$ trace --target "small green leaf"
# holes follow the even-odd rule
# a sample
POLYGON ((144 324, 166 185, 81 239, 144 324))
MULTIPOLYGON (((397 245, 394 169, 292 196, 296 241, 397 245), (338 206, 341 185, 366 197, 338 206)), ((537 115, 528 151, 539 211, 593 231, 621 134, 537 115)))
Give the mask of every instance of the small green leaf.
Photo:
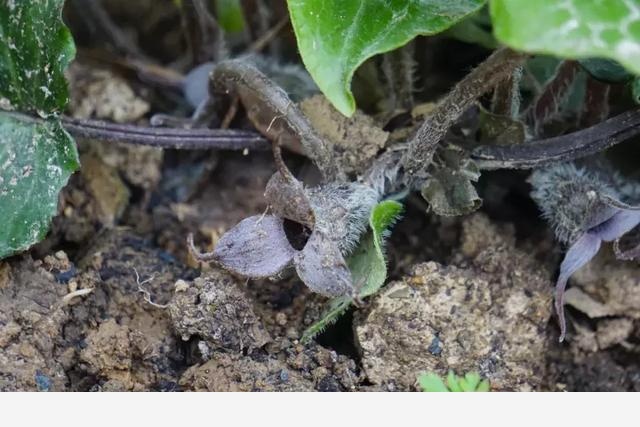
POLYGON ((423 390, 429 392, 488 392, 490 389, 490 383, 486 380, 482 380, 479 374, 475 372, 469 372, 463 377, 459 377, 450 369, 446 378, 446 384, 440 376, 434 373, 423 373, 418 376, 418 383, 423 390))
POLYGON ((305 330, 301 338, 301 343, 308 343, 316 336, 324 331, 329 326, 337 321, 349 308, 352 302, 352 298, 349 296, 343 296, 334 299, 329 303, 329 307, 323 313, 320 319, 305 330))
POLYGON ((77 153, 75 143, 55 118, 37 124, 31 119, 0 111, 0 216, 2 223, 0 230, 0 259, 25 249, 42 239, 45 235, 51 218, 57 211, 58 193, 67 182, 69 177, 78 166, 77 153))
POLYGON ((245 20, 242 7, 240 0, 217 0, 215 3, 216 16, 219 23, 225 31, 230 33, 243 31, 245 27, 245 20))
POLYGON ((70 33, 60 19, 64 0, 34 1, 13 0, 0 2, 0 108, 22 111, 37 111, 44 115, 65 109, 68 98, 68 91, 64 74, 64 70, 75 55, 75 47, 70 33))
POLYGON ((450 370, 448 373, 446 382, 447 382, 448 389, 452 392, 460 392, 465 391, 461 385, 462 381, 461 380, 454 372, 450 370))
POLYGON ((402 211, 403 207, 399 202, 391 200, 380 202, 373 210, 370 217, 370 226, 371 230, 363 239, 355 253, 350 257, 348 262, 354 284, 360 286, 359 295, 362 298, 375 294, 381 288, 385 281, 387 274, 386 262, 383 248, 385 233, 388 228, 393 224, 402 211))
MULTIPOLYGON (((349 259, 348 262, 353 282, 359 289, 359 297, 363 298, 374 294, 383 286, 387 275, 386 261, 384 253, 384 239, 388 230, 401 214, 403 207, 401 203, 391 200, 386 200, 376 205, 370 215, 370 231, 364 236, 356 250, 349 259)), ((353 300, 350 296, 344 296, 333 299, 330 303, 328 308, 317 322, 311 325, 303 334, 302 341, 307 342, 323 331, 329 325, 335 322, 350 306, 353 300)))
POLYGON ((487 0, 287 0, 293 26, 296 34, 301 55, 307 69, 325 95, 341 113, 349 117, 355 112, 355 103, 350 87, 354 72, 365 60, 377 54, 395 49, 405 44, 418 35, 431 35, 445 30, 482 6, 487 0))
POLYGON ((422 373, 418 378, 418 383, 424 392, 448 392, 450 391, 440 376, 434 373, 422 373))
POLYGON ((537 53, 545 53, 574 59, 594 57, 609 58, 617 61, 634 73, 640 75, 640 0, 610 1, 564 0, 491 0, 490 7, 495 35, 499 40, 515 49, 537 53))
POLYGON ((490 17, 487 9, 483 8, 478 12, 471 15, 462 20, 453 26, 444 33, 445 35, 467 43, 475 43, 487 49, 492 50, 498 48, 499 44, 493 35, 491 29, 490 17))

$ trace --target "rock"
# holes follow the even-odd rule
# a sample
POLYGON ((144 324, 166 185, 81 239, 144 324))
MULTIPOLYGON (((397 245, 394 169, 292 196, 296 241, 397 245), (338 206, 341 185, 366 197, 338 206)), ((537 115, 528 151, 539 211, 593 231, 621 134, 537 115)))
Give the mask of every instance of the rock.
POLYGON ((118 325, 114 319, 111 319, 101 324, 97 330, 90 333, 86 340, 87 346, 81 353, 80 357, 84 361, 89 364, 90 368, 89 372, 112 381, 118 381, 126 389, 131 389, 133 385, 130 372, 132 365, 131 343, 129 337, 130 331, 127 326, 118 325))
POLYGON ((133 92, 127 81, 107 70, 92 69, 75 61, 70 67, 67 74, 70 81, 70 97, 69 108, 73 117, 87 119, 93 117, 100 119, 122 123, 135 121, 141 118, 148 112, 150 107, 148 103, 133 92))
POLYGON ((240 354, 218 353, 214 354, 213 358, 204 364, 192 366, 184 373, 179 382, 180 386, 185 390, 196 391, 226 392, 237 391, 314 391, 313 382, 304 379, 296 372, 287 368, 287 366, 275 359, 268 358, 264 360, 257 361, 240 354))
POLYGON ((434 371, 443 375, 451 369, 460 374, 475 370, 490 381, 494 390, 537 390, 541 385, 545 369, 545 352, 549 338, 546 332, 546 327, 551 315, 551 284, 548 272, 542 271, 528 255, 515 247, 513 233, 497 229, 484 215, 474 215, 464 223, 461 250, 464 257, 457 260, 458 265, 445 266, 432 262, 415 265, 411 274, 391 284, 375 299, 367 312, 356 317, 356 338, 362 352, 362 364, 368 380, 386 389, 410 390, 414 388, 417 375, 423 371, 434 371))
POLYGON ((228 274, 218 270, 211 270, 206 276, 195 279, 192 285, 182 291, 175 294, 168 308, 173 326, 177 333, 186 341, 193 337, 204 341, 211 350, 227 350, 238 352, 245 350, 250 351, 260 348, 267 344, 271 339, 262 322, 254 312, 252 304, 240 289, 238 281, 228 274))
POLYGON ((52 274, 45 270, 40 262, 37 267, 32 259, 26 256, 18 259, 10 265, 4 263, 0 264, 0 391, 64 391, 68 380, 63 366, 57 359, 57 347, 64 342, 63 325, 70 319, 67 311, 61 301, 66 292, 66 286, 56 282, 52 274))

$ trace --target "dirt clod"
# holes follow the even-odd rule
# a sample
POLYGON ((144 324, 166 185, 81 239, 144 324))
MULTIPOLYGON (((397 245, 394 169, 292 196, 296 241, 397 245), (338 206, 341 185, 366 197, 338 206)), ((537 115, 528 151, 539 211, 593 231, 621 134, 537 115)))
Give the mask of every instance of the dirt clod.
POLYGON ((491 381, 493 388, 499 390, 534 390, 539 388, 545 367, 545 351, 548 341, 546 326, 551 314, 551 298, 549 277, 534 266, 526 254, 515 248, 513 238, 507 234, 504 238, 484 216, 476 215, 465 221, 463 236, 463 254, 472 257, 470 261, 460 260, 457 265, 445 266, 431 262, 416 265, 410 275, 390 285, 375 301, 368 312, 356 318, 356 333, 363 357, 363 367, 369 380, 388 389, 408 390, 413 388, 418 374, 422 371, 433 371, 444 374, 450 369, 460 373, 476 371, 491 381), (490 240, 479 239, 477 233, 494 235, 490 240))

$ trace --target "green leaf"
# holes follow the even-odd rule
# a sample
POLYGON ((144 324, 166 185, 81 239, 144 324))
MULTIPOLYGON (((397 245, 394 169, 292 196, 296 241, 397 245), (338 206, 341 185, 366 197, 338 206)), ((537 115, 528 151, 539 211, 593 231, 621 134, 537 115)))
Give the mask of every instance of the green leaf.
POLYGON ((14 0, 0 2, 0 108, 24 111, 37 111, 43 115, 63 110, 68 100, 68 90, 63 72, 76 53, 70 31, 62 24, 61 15, 64 0, 32 1, 14 0))
POLYGON ((0 230, 0 259, 25 249, 42 239, 45 235, 50 221, 57 209, 59 191, 67 182, 69 177, 78 166, 77 153, 75 143, 56 119, 37 122, 30 118, 0 111, 0 216, 2 223, 0 230))
POLYGON ((593 57, 609 58, 615 60, 636 74, 640 74, 640 0, 608 1, 563 0, 492 0, 489 5, 494 27, 494 33, 499 40, 515 49, 531 52, 550 54, 575 59, 593 57))
POLYGON ((462 20, 453 26, 444 33, 445 35, 467 43, 475 43, 487 49, 492 50, 498 48, 499 44, 496 40, 491 30, 491 26, 490 17, 487 9, 483 8, 478 12, 471 15, 462 20))
POLYGON ((449 392, 449 388, 445 384, 440 376, 434 373, 422 373, 418 378, 418 383, 422 390, 426 392, 449 392))
POLYGON ((215 3, 216 17, 223 29, 227 32, 241 32, 245 27, 245 20, 242 7, 240 0, 217 0, 215 3))
POLYGON ((349 296, 343 296, 334 299, 329 303, 329 307, 323 313, 320 319, 305 330, 301 338, 301 343, 308 343, 316 336, 324 331, 329 326, 337 321, 349 308, 352 302, 352 298, 349 296))
POLYGON ((386 261, 383 248, 384 239, 386 230, 393 224, 402 211, 403 208, 401 203, 391 200, 380 202, 373 210, 370 217, 370 225, 371 231, 364 237, 356 251, 350 257, 348 262, 354 284, 359 287, 359 296, 363 298, 374 294, 381 288, 385 281, 387 274, 386 261))
POLYGON ((463 377, 459 377, 450 369, 446 378, 446 384, 440 376, 434 373, 421 373, 418 378, 418 383, 423 390, 427 392, 488 392, 490 389, 490 383, 486 380, 482 380, 479 374, 475 372, 469 372, 463 377))
MULTIPOLYGON (((402 204, 392 200, 385 200, 375 206, 370 215, 370 231, 364 236, 356 250, 349 259, 348 262, 353 282, 359 289, 358 297, 363 298, 375 294, 384 284, 387 274, 386 261, 384 253, 384 239, 388 230, 395 222, 403 210, 402 204)), ((320 319, 304 331, 302 338, 302 342, 307 342, 326 329, 326 327, 335 322, 350 306, 353 301, 351 296, 343 296, 333 299, 330 303, 328 308, 323 314, 320 319)))
POLYGON ((405 44, 418 35, 431 35, 445 30, 485 4, 486 0, 288 0, 289 9, 300 52, 307 69, 325 95, 341 113, 349 117, 355 112, 355 102, 350 89, 351 80, 356 69, 367 59, 377 54, 395 49, 405 44))
POLYGON ((69 95, 63 71, 76 53, 70 33, 61 20, 63 0, 33 1, 13 1, 0 1, 0 216, 2 223, 0 230, 0 259, 29 247, 44 237, 51 219, 56 212, 59 192, 78 165, 78 157, 75 143, 63 128, 56 114, 65 108, 69 95), (35 112, 48 119, 42 120, 15 113, 3 112, 2 109, 35 112))

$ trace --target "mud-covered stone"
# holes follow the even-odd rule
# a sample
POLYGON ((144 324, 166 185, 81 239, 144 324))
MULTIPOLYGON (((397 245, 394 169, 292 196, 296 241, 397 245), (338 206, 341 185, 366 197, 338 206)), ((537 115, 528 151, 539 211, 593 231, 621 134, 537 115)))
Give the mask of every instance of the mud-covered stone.
POLYGON ((70 318, 62 299, 68 291, 66 285, 57 282, 53 274, 26 255, 12 263, 0 262, 0 391, 64 391, 68 381, 63 364, 57 357, 57 348, 63 340, 62 327, 70 318))
POLYGON ((412 273, 401 280, 390 284, 374 301, 370 309, 356 318, 356 337, 362 352, 362 365, 369 380, 388 389, 408 390, 413 388, 418 374, 423 371, 433 371, 443 374, 450 370, 462 374, 473 370, 490 380, 494 390, 534 390, 540 387, 545 367, 545 353, 549 338, 545 330, 551 314, 550 276, 533 262, 528 255, 515 247, 513 236, 494 227, 485 216, 475 215, 464 223, 459 265, 444 266, 434 262, 415 265, 412 273), (481 235, 488 235, 492 238, 482 240, 481 235))
POLYGON ((250 350, 262 347, 271 340, 262 322, 254 312, 252 304, 240 288, 238 281, 228 274, 217 270, 212 270, 205 276, 195 279, 191 285, 184 291, 176 293, 168 307, 173 327, 178 334, 186 341, 193 337, 204 342, 203 352, 218 350, 226 350, 235 351, 250 350))

